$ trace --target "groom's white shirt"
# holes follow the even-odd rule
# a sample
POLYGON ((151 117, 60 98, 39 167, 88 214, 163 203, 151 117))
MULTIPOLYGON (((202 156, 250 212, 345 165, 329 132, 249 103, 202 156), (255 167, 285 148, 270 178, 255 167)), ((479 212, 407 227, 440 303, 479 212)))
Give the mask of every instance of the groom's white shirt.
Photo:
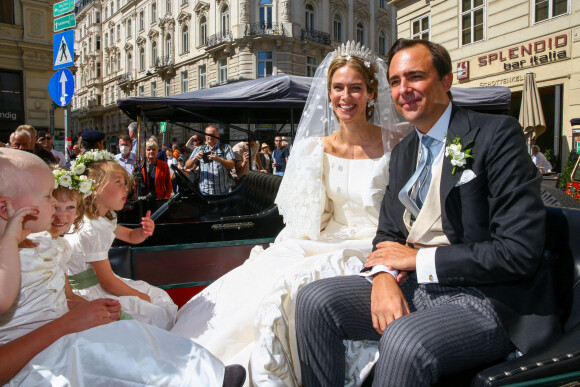
MULTIPOLYGON (((451 117, 452 105, 450 101, 449 105, 439 119, 429 131, 427 135, 439 141, 433 143, 431 150, 432 154, 437 154, 432 164, 431 174, 439 172, 439 167, 444 157, 446 135, 451 117)), ((419 283, 438 283, 438 279, 435 266, 435 254, 437 247, 429 247, 425 248, 420 248, 417 253, 416 264, 416 269, 417 279, 419 283)), ((369 272, 360 274, 365 276, 372 281, 372 277, 379 272, 389 272, 396 278, 398 271, 394 271, 388 270, 387 266, 383 265, 377 265, 369 272)), ((423 135, 415 126, 415 130, 419 138, 420 145, 423 135)), ((430 180, 433 181, 433 175, 430 180)), ((419 153, 418 159, 421 157, 419 153)))

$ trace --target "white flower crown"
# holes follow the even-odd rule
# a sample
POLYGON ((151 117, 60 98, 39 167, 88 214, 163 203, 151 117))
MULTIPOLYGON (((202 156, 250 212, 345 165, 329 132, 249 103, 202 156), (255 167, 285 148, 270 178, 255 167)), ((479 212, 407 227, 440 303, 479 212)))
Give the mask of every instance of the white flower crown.
POLYGON ((110 161, 119 162, 115 158, 113 154, 105 150, 92 150, 84 153, 78 156, 75 160, 71 162, 70 170, 78 175, 82 175, 90 164, 94 162, 103 161, 110 161))
POLYGON ((85 198, 93 194, 95 190, 96 182, 85 175, 78 175, 72 171, 59 168, 52 171, 55 179, 54 189, 57 189, 59 186, 67 188, 71 190, 76 190, 80 193, 83 198, 85 198))

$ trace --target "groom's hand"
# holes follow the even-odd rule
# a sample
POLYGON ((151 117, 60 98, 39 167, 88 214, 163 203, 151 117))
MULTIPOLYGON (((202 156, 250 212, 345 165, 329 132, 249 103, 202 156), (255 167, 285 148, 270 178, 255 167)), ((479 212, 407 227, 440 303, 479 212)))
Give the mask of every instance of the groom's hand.
POLYGON ((410 313, 408 305, 394 277, 389 273, 383 272, 375 275, 372 282, 371 305, 371 311, 373 326, 376 331, 381 335, 389 324, 398 318, 410 313))
POLYGON ((377 265, 386 265, 389 270, 393 270, 412 271, 416 270, 416 256, 418 250, 406 245, 390 241, 377 243, 377 250, 367 255, 367 260, 364 267, 371 267, 377 265))

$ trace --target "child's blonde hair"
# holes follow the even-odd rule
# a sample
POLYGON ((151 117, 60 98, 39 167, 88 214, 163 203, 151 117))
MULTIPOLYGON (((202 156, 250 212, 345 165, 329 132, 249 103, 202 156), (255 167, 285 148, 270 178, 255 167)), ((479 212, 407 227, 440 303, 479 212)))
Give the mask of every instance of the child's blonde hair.
MULTIPOLYGON (((111 178, 112 174, 117 172, 122 174, 125 178, 125 184, 129 189, 131 185, 131 180, 125 168, 115 161, 100 161, 96 162, 92 162, 87 168, 87 173, 88 178, 93 179, 96 183, 96 192, 84 199, 85 209, 85 215, 90 219, 97 219, 99 210, 97 199, 111 178)), ((105 216, 107 219, 111 220, 117 217, 113 211, 109 211, 105 216)))
POLYGON ((70 201, 74 200, 77 205, 76 210, 76 214, 75 218, 73 222, 73 228, 67 232, 72 234, 78 230, 82 226, 84 217, 85 207, 84 201, 81 195, 78 191, 63 187, 59 186, 59 187, 53 190, 52 195, 58 202, 70 201))

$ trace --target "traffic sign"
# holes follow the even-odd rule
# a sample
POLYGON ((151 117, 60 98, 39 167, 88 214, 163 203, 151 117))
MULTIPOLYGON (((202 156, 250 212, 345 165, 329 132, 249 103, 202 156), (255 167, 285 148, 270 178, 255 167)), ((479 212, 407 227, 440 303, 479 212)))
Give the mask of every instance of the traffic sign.
POLYGON ((159 133, 163 133, 167 130, 166 129, 167 122, 160 122, 160 129, 159 133))
POLYGON ((74 30, 69 30, 61 33, 55 34, 53 38, 53 63, 54 69, 58 69, 71 66, 74 64, 74 30))
POLYGON ((54 102, 60 106, 65 106, 69 103, 72 98, 74 91, 74 78, 72 73, 68 69, 64 68, 65 69, 61 69, 52 76, 49 82, 48 90, 50 95, 54 102))
POLYGON ((54 20, 54 32, 57 32, 68 28, 72 28, 76 26, 76 22, 75 15, 73 12, 73 14, 69 14, 65 16, 54 20))
POLYGON ((70 12, 74 10, 74 0, 65 0, 60 2, 53 5, 53 16, 56 17, 70 12))

